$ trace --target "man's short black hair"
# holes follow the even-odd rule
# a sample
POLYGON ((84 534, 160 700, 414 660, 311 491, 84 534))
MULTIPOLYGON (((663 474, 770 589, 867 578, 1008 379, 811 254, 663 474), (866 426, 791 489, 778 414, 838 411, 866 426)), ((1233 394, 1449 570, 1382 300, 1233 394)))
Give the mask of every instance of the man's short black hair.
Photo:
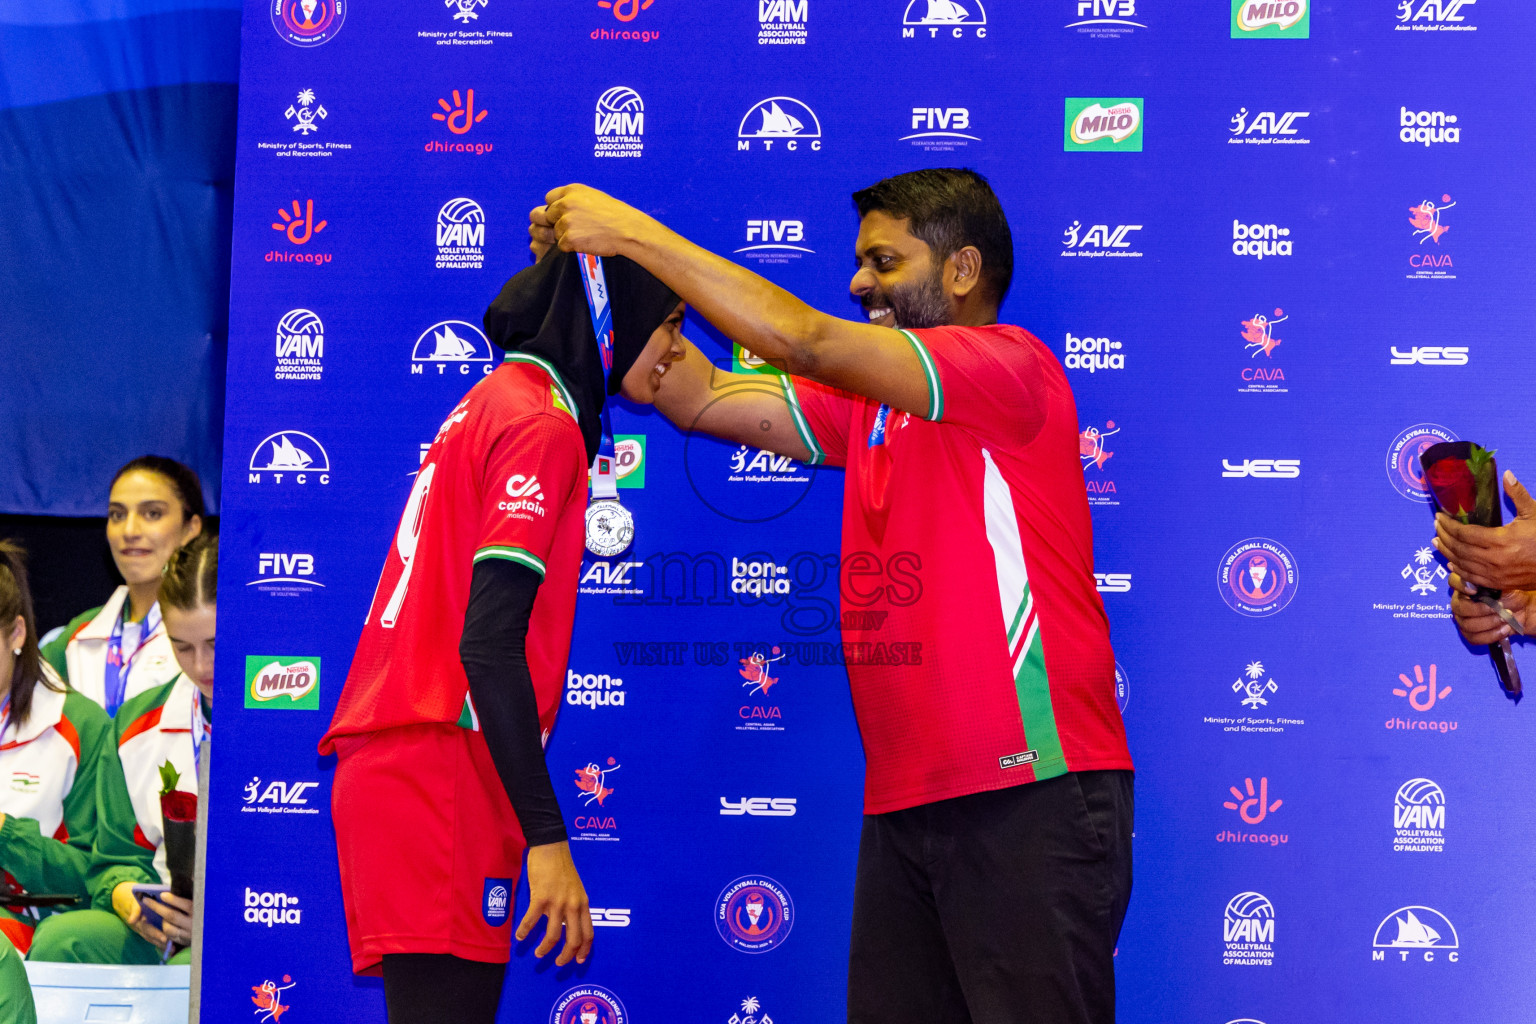
POLYGON ((969 169, 930 168, 893 176, 852 194, 861 219, 873 211, 881 211, 895 218, 907 220, 909 232, 930 246, 936 266, 967 245, 976 246, 982 257, 982 278, 992 296, 1000 305, 1009 290, 1013 269, 1013 248, 1010 228, 997 197, 984 177, 969 169))

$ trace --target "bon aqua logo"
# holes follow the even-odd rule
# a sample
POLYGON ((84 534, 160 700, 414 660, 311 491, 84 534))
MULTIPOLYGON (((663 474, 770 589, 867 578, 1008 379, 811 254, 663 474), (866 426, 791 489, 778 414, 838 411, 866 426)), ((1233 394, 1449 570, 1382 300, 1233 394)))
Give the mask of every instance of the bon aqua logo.
POLYGON ((246 660, 246 685, 244 707, 268 710, 277 709, 315 710, 319 709, 320 657, 307 658, 247 655, 246 660))
POLYGON ((1080 98, 1068 97, 1065 101, 1064 152, 1141 152, 1143 147, 1143 100, 1139 98, 1080 98))

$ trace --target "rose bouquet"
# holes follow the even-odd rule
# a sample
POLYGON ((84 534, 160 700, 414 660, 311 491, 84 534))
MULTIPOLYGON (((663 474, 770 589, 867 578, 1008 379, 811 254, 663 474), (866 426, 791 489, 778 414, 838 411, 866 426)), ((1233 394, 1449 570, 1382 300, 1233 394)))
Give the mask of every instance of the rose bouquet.
MULTIPOLYGON (((1420 457, 1426 484, 1440 510, 1464 523, 1487 527, 1502 526, 1502 508, 1498 483, 1499 475, 1493 452, 1471 442, 1439 442, 1426 448, 1420 457)), ((1489 646, 1490 656, 1505 692, 1518 696, 1522 691, 1519 673, 1507 638, 1489 646)), ((1471 599, 1492 608, 1515 634, 1524 634, 1518 619, 1502 605, 1502 591, 1479 586, 1471 599)))
POLYGON ((159 769, 162 784, 160 795, 166 863, 169 874, 172 893, 183 898, 192 898, 195 869, 197 795, 176 790, 181 773, 167 760, 159 769))

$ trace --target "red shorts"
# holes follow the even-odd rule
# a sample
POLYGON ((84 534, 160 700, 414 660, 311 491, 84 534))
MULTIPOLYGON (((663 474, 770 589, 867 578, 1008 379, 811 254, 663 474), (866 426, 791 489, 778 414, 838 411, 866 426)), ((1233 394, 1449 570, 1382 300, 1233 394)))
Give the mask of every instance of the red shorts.
POLYGON ((359 974, 378 974, 383 953, 446 953, 477 962, 503 963, 509 960, 513 904, 526 843, 481 734, 451 724, 424 724, 335 739, 339 759, 333 783, 332 806, 353 970, 359 974))

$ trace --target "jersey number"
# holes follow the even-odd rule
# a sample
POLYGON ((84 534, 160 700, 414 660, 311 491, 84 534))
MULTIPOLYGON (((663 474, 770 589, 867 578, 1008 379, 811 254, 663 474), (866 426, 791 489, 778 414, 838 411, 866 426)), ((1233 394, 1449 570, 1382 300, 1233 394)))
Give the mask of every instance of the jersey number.
POLYGON ((435 463, 430 463, 421 467, 400 522, 396 537, 396 548, 404 564, 403 571, 381 616, 380 625, 388 630, 394 628, 407 593, 415 554, 423 523, 427 496, 435 469, 435 463))

